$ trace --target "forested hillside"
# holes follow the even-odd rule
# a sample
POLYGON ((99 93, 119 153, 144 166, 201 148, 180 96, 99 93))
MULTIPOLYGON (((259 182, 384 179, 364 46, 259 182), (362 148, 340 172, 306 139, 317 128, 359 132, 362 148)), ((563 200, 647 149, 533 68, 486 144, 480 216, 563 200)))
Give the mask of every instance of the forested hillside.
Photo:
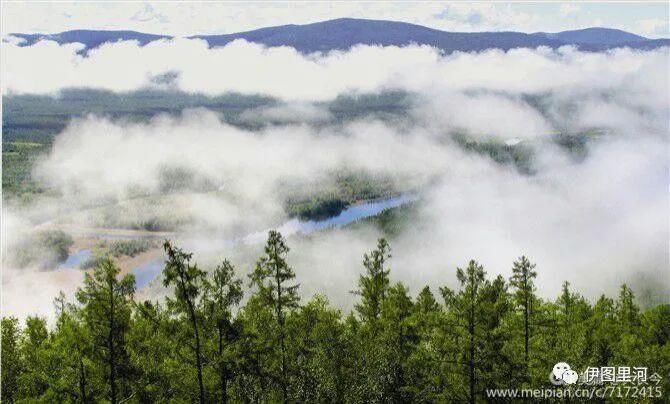
MULTIPOLYGON (((281 234, 271 230, 264 251, 247 280, 226 260, 207 272, 196 264, 196 258, 166 240, 164 247, 167 257, 162 278, 169 296, 165 301, 136 301, 133 275, 123 275, 111 259, 102 259, 70 302, 63 295, 55 301, 56 321, 51 327, 44 318, 30 317, 23 324, 14 318, 2 318, 2 402, 486 402, 486 388, 552 388, 548 375, 556 362, 567 362, 575 369, 609 366, 644 367, 662 378, 657 386, 668 392, 670 376, 670 304, 640 310, 630 289, 623 284, 617 297, 602 296, 593 304, 565 283, 561 295, 552 300, 539 297, 533 282, 542 267, 521 256, 513 265, 510 279, 490 276, 474 259, 460 268, 443 268, 457 273, 458 287, 411 291, 393 280, 391 248, 384 238, 363 258, 358 285, 351 285, 356 305, 352 313, 342 313, 321 296, 301 297, 300 284, 291 267, 289 249, 281 234)), ((638 396, 630 402, 662 402, 663 397, 638 396)), ((607 401, 620 402, 621 398, 609 397, 607 401)))

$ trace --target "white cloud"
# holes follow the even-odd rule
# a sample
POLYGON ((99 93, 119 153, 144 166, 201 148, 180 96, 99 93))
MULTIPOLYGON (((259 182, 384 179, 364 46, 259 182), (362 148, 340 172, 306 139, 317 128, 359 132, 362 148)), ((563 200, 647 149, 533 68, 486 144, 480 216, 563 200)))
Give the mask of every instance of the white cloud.
POLYGON ((667 19, 655 18, 648 19, 644 19, 637 21, 637 25, 639 32, 643 35, 653 37, 659 37, 657 36, 667 37, 670 33, 670 26, 667 19))
MULTIPOLYGON (((121 92, 159 85, 153 82, 155 77, 167 74, 177 74, 173 85, 184 91, 212 95, 230 92, 267 95, 287 100, 312 101, 329 100, 344 92, 374 92, 386 89, 402 89, 421 92, 463 91, 483 89, 516 93, 537 94, 549 91, 571 91, 581 87, 609 91, 625 84, 640 71, 667 59, 667 49, 647 53, 621 49, 603 53, 584 53, 568 47, 555 51, 544 48, 503 51, 491 50, 478 53, 455 53, 444 56, 436 49, 426 46, 391 47, 357 46, 346 52, 334 51, 327 54, 302 55, 293 48, 283 47, 268 48, 241 40, 234 41, 225 47, 210 49, 203 40, 176 39, 156 41, 142 47, 132 41, 107 44, 93 50, 86 57, 76 53, 82 49, 80 44, 60 45, 47 40, 25 48, 8 42, 2 49, 3 62, 3 93, 55 93, 68 87, 89 87, 121 92)), ((667 81, 667 75, 658 69, 648 69, 654 75, 643 80, 667 81)))
POLYGON ((314 123, 330 121, 333 117, 329 111, 311 103, 300 102, 289 104, 257 108, 245 111, 240 115, 240 120, 249 123, 261 123, 265 122, 278 123, 314 123))
MULTIPOLYGON (((64 194, 63 201, 72 210, 105 196, 119 197, 122 203, 111 207, 123 215, 138 216, 137 202, 125 201, 123 191, 138 185, 154 187, 162 167, 181 166, 226 186, 223 193, 183 194, 148 201, 147 212, 165 211, 171 217, 187 217, 194 221, 181 230, 200 240, 227 240, 281 223, 285 218, 282 211, 283 187, 292 182, 307 183, 328 181, 328 173, 343 167, 389 175, 422 177, 423 204, 415 223, 394 242, 393 276, 416 290, 425 283, 435 286, 453 283, 454 268, 472 258, 480 260, 490 273, 508 275, 512 260, 525 253, 539 263, 541 294, 554 297, 565 279, 590 296, 613 291, 621 282, 630 282, 632 271, 657 274, 667 270, 667 207, 668 201, 667 133, 660 136, 644 132, 648 117, 636 116, 622 107, 614 112, 631 121, 628 133, 606 136, 591 146, 589 158, 579 165, 549 144, 535 143, 537 174, 529 177, 475 155, 466 154, 439 134, 446 129, 434 114, 452 108, 445 100, 436 100, 436 109, 427 112, 410 133, 400 133, 382 123, 360 122, 344 127, 319 130, 303 126, 269 129, 257 134, 224 125, 210 112, 195 112, 181 119, 159 119, 148 124, 122 124, 91 118, 75 124, 57 138, 52 154, 40 167, 41 178, 64 194)), ((377 233, 366 228, 359 232, 338 232, 304 240, 291 238, 292 259, 306 291, 322 291, 347 308, 343 299, 360 269, 360 254, 373 246, 377 233)), ((507 114, 520 133, 527 127, 523 116, 514 119, 513 102, 507 114)), ((222 242, 208 253, 218 255, 226 246, 222 242)), ((581 115, 600 115, 591 108, 585 108, 581 115)), ((476 124, 482 117, 477 113, 468 115, 476 124)), ((659 286, 668 288, 668 280, 659 279, 659 286)), ((584 117, 587 127, 595 121, 584 117)))
MULTIPOLYGON (((401 184, 421 185, 424 201, 415 225, 394 244, 393 276, 416 288, 425 283, 437 285, 453 282, 454 267, 472 258, 480 259, 490 272, 508 274, 512 259, 525 252, 538 262, 542 292, 552 297, 565 279, 591 295, 611 290, 636 272, 667 274, 668 138, 667 50, 643 52, 622 49, 604 53, 583 53, 571 48, 499 51, 444 56, 429 47, 386 48, 358 47, 351 51, 305 56, 287 48, 268 48, 240 41, 211 51, 201 41, 178 40, 157 42, 142 48, 127 42, 102 46, 85 58, 77 54, 78 45, 60 46, 48 42, 25 48, 3 46, 4 92, 50 93, 75 85, 127 92, 148 85, 151 76, 178 71, 177 85, 182 90, 213 95, 228 91, 269 95, 284 99, 276 105, 248 113, 247 118, 285 123, 254 132, 227 125, 212 111, 186 111, 178 117, 158 116, 149 122, 134 123, 91 116, 73 122, 54 139, 53 148, 35 171, 36 178, 55 190, 56 197, 21 207, 21 225, 29 229, 31 219, 89 224, 107 208, 128 219, 153 214, 189 219, 179 228, 185 233, 211 232, 222 240, 282 223, 284 199, 302 184, 330 185, 332 172, 345 168, 394 178, 401 184), (330 115, 318 103, 346 92, 377 92, 391 87, 416 92, 417 101, 406 122, 382 122, 368 118, 329 126, 330 115), (522 138, 536 151, 535 176, 525 176, 486 157, 464 152, 447 135, 461 129, 478 135, 522 138), (578 164, 549 141, 546 133, 557 129, 579 131, 595 127, 607 129, 589 147, 586 159, 578 164), (205 192, 187 191, 158 196, 165 169, 181 169, 213 187, 205 192), (151 196, 129 200, 140 189, 151 196)), ((376 231, 365 229, 356 233, 338 232, 308 239, 292 239, 296 269, 306 290, 326 291, 338 302, 350 290, 360 267, 361 252, 372 248, 376 231)), ((11 312, 24 313, 40 308, 49 313, 49 300, 61 285, 58 273, 24 272, 10 268, 2 286, 11 312), (18 291, 52 281, 34 305, 22 305, 18 291)), ((669 279, 658 277, 659 286, 667 289, 669 279)))
POLYGON ((166 23, 170 20, 166 16, 160 13, 155 11, 153 6, 149 3, 145 3, 143 8, 136 13, 130 18, 132 21, 136 21, 144 23, 154 21, 161 23, 166 23))
POLYGON ((572 14, 574 14, 578 13, 581 9, 581 7, 573 3, 562 3, 559 9, 559 13, 561 17, 566 17, 572 14))

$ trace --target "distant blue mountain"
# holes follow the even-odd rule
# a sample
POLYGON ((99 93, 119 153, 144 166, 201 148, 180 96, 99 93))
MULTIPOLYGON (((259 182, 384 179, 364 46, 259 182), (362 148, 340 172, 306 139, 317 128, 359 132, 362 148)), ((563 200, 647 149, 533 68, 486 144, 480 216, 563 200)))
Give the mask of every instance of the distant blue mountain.
POLYGON ((75 43, 83 43, 87 49, 93 49, 105 43, 110 43, 125 40, 136 40, 142 45, 159 39, 170 38, 169 36, 142 33, 134 31, 106 31, 84 30, 72 30, 54 34, 9 34, 26 40, 22 45, 29 46, 41 40, 49 40, 54 41, 60 44, 75 43))
POLYGON ((265 28, 236 34, 196 36, 205 40, 212 46, 221 46, 237 39, 244 39, 251 42, 261 43, 268 46, 290 46, 302 52, 310 52, 348 49, 357 44, 390 46, 391 45, 400 46, 414 43, 433 46, 447 52, 460 51, 475 51, 493 48, 506 49, 521 47, 535 47, 545 45, 554 47, 562 45, 561 41, 515 32, 496 32, 466 33, 446 32, 408 23, 388 21, 352 19, 346 18, 304 25, 289 25, 265 28))
MULTIPOLYGON (((604 28, 592 28, 554 33, 484 32, 447 32, 409 23, 377 20, 343 18, 316 23, 303 25, 288 25, 264 28, 245 32, 219 35, 199 35, 191 37, 203 39, 212 47, 223 46, 237 39, 241 39, 269 46, 290 46, 304 53, 335 50, 346 50, 357 44, 390 46, 401 46, 410 44, 431 45, 448 53, 456 51, 477 51, 492 49, 534 48, 540 46, 555 48, 566 45, 573 45, 584 51, 600 51, 623 46, 639 49, 652 49, 670 45, 670 39, 659 39, 653 40, 619 30, 604 28)), ((11 34, 26 40, 25 45, 30 45, 42 39, 49 39, 61 43, 81 42, 90 50, 103 43, 124 40, 138 40, 142 45, 168 36, 147 34, 131 31, 96 31, 78 30, 49 35, 43 34, 11 34)))
POLYGON ((555 39, 567 43, 598 45, 612 45, 648 41, 649 39, 644 37, 616 29, 602 28, 589 28, 585 29, 566 31, 555 33, 537 33, 533 35, 543 36, 550 39, 555 39))

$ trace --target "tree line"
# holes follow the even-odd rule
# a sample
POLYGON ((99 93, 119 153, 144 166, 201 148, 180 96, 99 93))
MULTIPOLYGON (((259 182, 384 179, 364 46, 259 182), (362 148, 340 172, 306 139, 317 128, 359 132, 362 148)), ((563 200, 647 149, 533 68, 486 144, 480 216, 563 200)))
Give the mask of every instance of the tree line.
POLYGON ((513 263, 511 278, 489 277, 482 266, 474 260, 456 271, 458 287, 433 290, 426 286, 414 297, 402 283, 391 280, 389 243, 383 238, 363 257, 361 273, 352 296, 358 302, 348 314, 332 307, 323 295, 301 300, 295 274, 288 261, 289 248, 280 232, 270 231, 263 253, 246 281, 238 276, 233 265, 226 259, 208 273, 195 263, 192 255, 167 240, 163 246, 167 257, 161 280, 171 294, 163 301, 136 301, 133 274, 120 277, 120 270, 110 258, 104 259, 88 274, 71 303, 62 294, 55 300, 56 320, 52 328, 41 317, 28 317, 22 326, 16 318, 2 318, 2 402, 140 402, 477 402, 486 401, 485 389, 551 387, 548 376, 555 362, 567 362, 574 368, 605 366, 644 366, 664 377, 661 384, 667 392, 670 368, 670 305, 666 304, 643 310, 637 305, 630 288, 623 284, 617 298, 602 296, 593 304, 571 289, 567 281, 555 301, 539 298, 535 289, 536 266, 525 256, 513 263))

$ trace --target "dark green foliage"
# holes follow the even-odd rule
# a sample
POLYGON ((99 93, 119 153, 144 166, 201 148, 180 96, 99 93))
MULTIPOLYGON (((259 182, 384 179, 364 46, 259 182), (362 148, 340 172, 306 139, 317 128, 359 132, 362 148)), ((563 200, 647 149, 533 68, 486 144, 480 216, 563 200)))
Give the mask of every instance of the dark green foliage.
POLYGON ((19 378, 22 372, 22 359, 20 353, 20 342, 21 332, 17 318, 6 318, 2 317, 2 339, 1 362, 2 375, 1 379, 2 397, 6 402, 13 403, 18 399, 19 382, 19 378))
POLYGON ((489 282, 482 266, 472 259, 465 269, 457 268, 457 277, 460 287, 458 293, 447 288, 441 288, 447 310, 447 323, 450 329, 447 333, 451 333, 456 353, 453 357, 454 372, 460 379, 462 388, 453 392, 457 399, 473 403, 480 400, 484 395, 484 389, 500 387, 499 383, 515 373, 513 368, 514 364, 511 358, 503 351, 504 337, 501 332, 501 325, 510 308, 506 285, 500 276, 489 282))
POLYGON ((335 216, 351 205, 359 201, 370 200, 392 196, 398 192, 398 187, 391 178, 384 176, 376 176, 361 172, 352 172, 348 170, 340 170, 329 173, 329 179, 332 179, 333 184, 309 183, 302 183, 297 186, 290 187, 291 191, 286 201, 285 211, 292 217, 297 217, 302 220, 320 220, 335 216))
POLYGON ((533 163, 534 151, 532 147, 524 142, 520 142, 515 144, 507 144, 496 138, 492 138, 485 140, 476 140, 468 137, 462 134, 456 134, 452 137, 461 147, 467 151, 487 156, 498 164, 514 166, 520 173, 527 174, 532 174, 534 171, 533 163))
POLYGON ((235 344, 239 341, 241 332, 241 324, 233 318, 232 308, 240 303, 243 296, 241 279, 235 279, 234 268, 229 261, 225 260, 213 271, 210 281, 205 284, 206 298, 204 302, 204 313, 208 323, 208 328, 213 331, 211 350, 214 352, 212 356, 215 370, 219 377, 219 390, 217 396, 219 402, 228 402, 228 386, 235 373, 235 344))
POLYGON ((103 251, 95 251, 79 264, 79 268, 83 270, 87 270, 95 268, 102 264, 105 259, 106 255, 103 251))
POLYGON ((552 137, 552 141, 568 153, 571 157, 577 161, 582 161, 587 157, 588 153, 589 144, 605 134, 602 130, 593 129, 584 132, 576 133, 560 133, 552 137))
POLYGON ((389 276, 390 270, 385 267, 386 261, 391 257, 388 242, 383 238, 378 240, 377 248, 371 252, 364 255, 363 264, 366 270, 365 274, 359 276, 359 288, 356 293, 361 296, 361 303, 355 306, 363 321, 374 328, 379 317, 389 286, 389 276))
POLYGON ((287 319, 287 334, 294 336, 293 343, 288 345, 288 356, 290 364, 290 369, 296 369, 291 373, 292 399, 297 402, 340 402, 344 401, 348 371, 350 367, 350 358, 347 354, 350 350, 350 343, 345 336, 345 327, 341 320, 341 313, 330 307, 327 299, 321 296, 316 296, 287 319))
POLYGON ((39 397, 48 389, 48 381, 46 376, 35 370, 43 366, 45 358, 43 353, 48 341, 49 334, 47 328, 46 322, 43 318, 29 316, 26 320, 26 325, 23 334, 21 358, 27 364, 38 364, 38 366, 29 366, 22 374, 19 384, 22 388, 21 395, 25 397, 39 397))
POLYGON ((374 226, 391 241, 402 234, 403 230, 410 228, 417 229, 421 224, 417 220, 418 209, 420 202, 413 201, 397 207, 387 209, 376 215, 362 219, 347 225, 346 228, 353 229, 359 229, 370 225, 374 226))
POLYGON ((302 201, 289 203, 289 216, 296 216, 302 220, 321 220, 329 217, 336 216, 347 207, 348 202, 336 196, 318 196, 315 198, 302 201))
POLYGON ((132 223, 130 226, 133 230, 143 230, 152 232, 167 231, 175 231, 178 227, 178 223, 166 223, 162 222, 158 217, 152 217, 147 219, 132 223))
POLYGON ((124 400, 132 394, 129 383, 131 372, 126 343, 127 335, 130 329, 131 313, 131 302, 135 282, 133 274, 129 274, 118 280, 120 270, 109 258, 102 260, 92 273, 86 273, 83 287, 77 291, 76 298, 83 308, 81 312, 84 324, 90 334, 94 348, 92 352, 93 359, 100 363, 105 363, 103 379, 107 381, 102 395, 114 403, 124 400))
POLYGON ((116 257, 116 258, 124 256, 133 257, 155 247, 157 243, 153 240, 143 239, 129 239, 127 240, 118 240, 111 242, 103 241, 94 249, 93 253, 80 264, 79 263, 79 268, 85 270, 91 269, 99 266, 109 257, 116 257))
MULTIPOLYGON (((62 91, 58 99, 50 96, 28 95, 15 95, 3 96, 3 128, 6 132, 5 141, 28 141, 42 143, 50 143, 52 137, 64 129, 71 119, 93 114, 109 116, 113 118, 139 122, 145 122, 158 114, 178 115, 186 108, 204 108, 214 111, 222 111, 223 118, 230 124, 250 129, 258 129, 277 122, 249 122, 242 113, 257 108, 281 105, 279 100, 267 97, 229 93, 216 97, 172 91, 144 90, 122 93, 90 89, 67 89, 62 91)), ((388 92, 380 94, 356 95, 341 95, 336 100, 323 104, 334 116, 337 122, 356 119, 363 116, 376 115, 382 118, 407 116, 407 111, 413 106, 412 96, 402 92, 388 92)))
POLYGON ((378 94, 338 95, 328 106, 329 111, 336 117, 338 121, 348 120, 366 117, 372 117, 382 120, 395 120, 408 117, 410 109, 415 105, 416 96, 402 91, 386 91, 378 94))
POLYGON ((55 258, 60 262, 68 258, 68 251, 73 242, 72 237, 60 230, 54 230, 52 231, 42 231, 37 237, 37 243, 43 246, 49 250, 55 252, 55 258))
POLYGON ((69 89, 62 91, 58 99, 50 96, 22 95, 3 96, 3 128, 9 141, 24 140, 41 143, 49 143, 53 136, 63 130, 71 119, 83 117, 89 114, 97 114, 137 122, 146 122, 157 114, 166 113, 178 116, 183 109, 202 107, 217 111, 226 111, 228 119, 234 122, 242 111, 252 108, 272 104, 276 101, 265 97, 228 94, 216 97, 210 97, 170 91, 155 91, 149 90, 124 93, 116 93, 108 91, 88 89, 69 89))
POLYGON ((154 241, 146 239, 130 239, 126 240, 117 240, 110 243, 107 247, 110 254, 115 257, 126 256, 133 257, 146 251, 156 246, 154 241))
POLYGON ((282 235, 278 231, 271 230, 268 235, 268 239, 265 248, 265 254, 258 261, 254 270, 250 275, 251 285, 257 290, 252 298, 256 298, 261 308, 265 307, 272 312, 274 325, 271 329, 276 332, 276 338, 270 342, 271 349, 277 353, 276 358, 278 365, 278 372, 271 376, 278 382, 283 402, 289 402, 289 393, 291 389, 289 377, 290 372, 287 355, 287 346, 286 317, 293 310, 298 307, 299 297, 297 292, 299 285, 292 283, 296 275, 286 261, 286 256, 289 250, 282 235))
POLYGON ((49 343, 44 354, 46 359, 44 367, 37 367, 36 372, 43 372, 47 377, 49 387, 42 397, 47 402, 90 402, 96 400, 98 392, 106 388, 105 371, 108 367, 103 363, 95 361, 94 357, 99 359, 101 352, 97 352, 93 345, 91 333, 83 320, 81 311, 73 306, 65 305, 62 299, 56 326, 50 336, 49 343))
POLYGON ((529 346, 533 316, 533 310, 536 298, 534 294, 535 288, 533 280, 538 274, 533 270, 536 264, 531 264, 529 260, 523 255, 513 264, 513 274, 510 280, 510 286, 514 288, 513 299, 515 308, 521 312, 523 319, 524 357, 525 362, 524 366, 528 367, 529 354, 530 346, 529 346))
POLYGON ((128 337, 128 351, 136 376, 133 381, 135 396, 138 402, 167 402, 177 400, 194 402, 193 395, 197 388, 197 382, 194 376, 193 367, 193 360, 189 329, 185 326, 183 318, 174 316, 162 305, 146 301, 136 304, 133 316, 133 326, 128 337))
POLYGON ((38 194, 45 191, 31 179, 31 173, 35 163, 38 158, 47 153, 49 149, 49 145, 40 143, 28 142, 3 142, 2 149, 2 185, 3 193, 16 196, 29 198, 31 194, 38 194))
POLYGON ((44 266, 65 261, 69 254, 69 249, 74 242, 71 236, 61 230, 44 230, 27 237, 15 250, 10 252, 10 259, 14 261, 19 267, 23 267, 31 265, 44 266))
POLYGON ((172 245, 169 241, 165 241, 164 249, 168 257, 163 273, 164 277, 163 283, 165 287, 174 286, 174 298, 167 298, 167 304, 168 308, 178 320, 185 324, 189 335, 187 341, 193 352, 193 360, 197 377, 198 393, 197 397, 200 403, 206 402, 203 375, 203 326, 204 319, 201 308, 201 298, 204 292, 205 282, 205 273, 196 265, 190 263, 192 255, 172 245))
POLYGON ((501 388, 553 388, 547 376, 555 363, 565 361, 575 369, 603 366, 643 366, 663 377, 659 385, 665 392, 670 386, 670 304, 641 309, 631 289, 624 284, 615 299, 603 295, 593 305, 565 284, 556 301, 544 300, 535 293, 536 266, 525 256, 515 261, 509 283, 500 276, 490 277, 476 260, 457 270, 457 288, 441 288, 441 300, 426 286, 414 297, 402 283, 392 283, 393 273, 389 270, 390 248, 386 240, 380 239, 375 249, 365 255, 357 290, 355 310, 345 316, 319 294, 301 305, 294 273, 287 261, 289 248, 281 234, 271 230, 262 255, 250 276, 252 289, 242 308, 244 290, 232 264, 225 259, 208 273, 192 261, 192 255, 167 242, 163 245, 168 256, 163 274, 165 286, 174 294, 163 303, 133 301, 133 277, 123 277, 108 258, 103 257, 78 291, 76 303, 68 304, 62 294, 56 301, 56 323, 51 327, 38 317, 29 317, 23 326, 14 318, 2 318, 2 402, 374 402, 487 402, 486 389, 501 388))

